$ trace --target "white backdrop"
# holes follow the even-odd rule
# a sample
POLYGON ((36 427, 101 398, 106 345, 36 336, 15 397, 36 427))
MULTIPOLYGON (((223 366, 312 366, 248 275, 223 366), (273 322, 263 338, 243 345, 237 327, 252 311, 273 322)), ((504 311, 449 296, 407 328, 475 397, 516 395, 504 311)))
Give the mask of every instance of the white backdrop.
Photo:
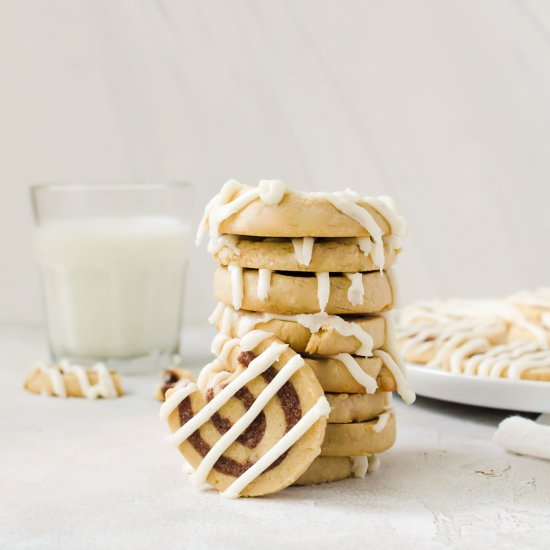
MULTIPOLYGON (((543 0, 412 1, 228 0, 0 0, 0 322, 15 324, 41 323, 42 317, 39 289, 30 251, 31 220, 28 197, 29 182, 59 180, 185 179, 196 183, 199 209, 229 176, 254 184, 261 178, 280 178, 299 188, 333 190, 349 186, 365 194, 392 194, 410 223, 410 234, 399 267, 403 300, 450 295, 486 296, 550 282, 550 255, 547 250, 550 231, 550 2, 543 0)), ((188 322, 203 323, 212 306, 208 281, 213 266, 204 249, 193 253, 186 310, 188 322)))

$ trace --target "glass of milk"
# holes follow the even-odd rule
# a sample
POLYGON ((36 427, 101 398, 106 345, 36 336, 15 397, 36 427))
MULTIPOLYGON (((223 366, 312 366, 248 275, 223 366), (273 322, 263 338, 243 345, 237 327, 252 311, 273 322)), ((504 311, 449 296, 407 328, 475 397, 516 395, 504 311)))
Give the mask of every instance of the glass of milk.
POLYGON ((36 228, 34 238, 35 257, 39 267, 42 282, 50 349, 53 361, 67 360, 81 364, 90 364, 101 360, 125 373, 149 371, 167 366, 173 354, 178 353, 185 271, 190 247, 190 231, 192 187, 184 183, 160 184, 107 184, 39 185, 31 188, 36 228))

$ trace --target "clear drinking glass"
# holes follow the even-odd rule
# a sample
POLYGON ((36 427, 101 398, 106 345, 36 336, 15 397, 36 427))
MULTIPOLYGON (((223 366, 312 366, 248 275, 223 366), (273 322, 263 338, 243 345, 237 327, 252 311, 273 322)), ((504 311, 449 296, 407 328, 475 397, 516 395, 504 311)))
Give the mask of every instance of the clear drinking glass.
POLYGON ((148 371, 166 366, 174 353, 178 352, 185 273, 190 246, 190 224, 192 209, 192 186, 186 183, 127 183, 121 184, 51 184, 34 186, 31 191, 36 227, 34 238, 34 249, 41 276, 50 349, 53 361, 67 360, 86 365, 101 361, 126 373, 148 371))

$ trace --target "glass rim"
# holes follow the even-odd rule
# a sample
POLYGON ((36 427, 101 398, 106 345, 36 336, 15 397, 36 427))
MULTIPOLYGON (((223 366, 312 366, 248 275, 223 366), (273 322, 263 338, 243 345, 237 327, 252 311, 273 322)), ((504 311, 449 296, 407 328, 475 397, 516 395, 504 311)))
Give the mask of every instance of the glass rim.
POLYGON ((29 188, 32 194, 42 191, 65 192, 72 192, 79 191, 83 192, 96 191, 122 191, 137 190, 150 191, 172 188, 191 188, 195 187, 192 183, 184 180, 167 180, 155 181, 141 180, 133 181, 129 180, 111 181, 88 181, 80 183, 76 180, 73 182, 40 182, 31 184, 29 188))

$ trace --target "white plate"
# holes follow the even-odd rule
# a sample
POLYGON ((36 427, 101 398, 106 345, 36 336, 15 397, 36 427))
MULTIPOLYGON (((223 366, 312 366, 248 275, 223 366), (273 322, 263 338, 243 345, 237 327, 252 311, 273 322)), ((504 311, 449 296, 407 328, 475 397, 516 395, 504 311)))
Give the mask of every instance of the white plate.
POLYGON ((486 378, 469 375, 459 375, 408 363, 407 366, 409 379, 413 388, 418 395, 457 403, 502 409, 539 413, 550 413, 550 382, 527 381, 523 380, 518 381, 496 378, 486 378))

